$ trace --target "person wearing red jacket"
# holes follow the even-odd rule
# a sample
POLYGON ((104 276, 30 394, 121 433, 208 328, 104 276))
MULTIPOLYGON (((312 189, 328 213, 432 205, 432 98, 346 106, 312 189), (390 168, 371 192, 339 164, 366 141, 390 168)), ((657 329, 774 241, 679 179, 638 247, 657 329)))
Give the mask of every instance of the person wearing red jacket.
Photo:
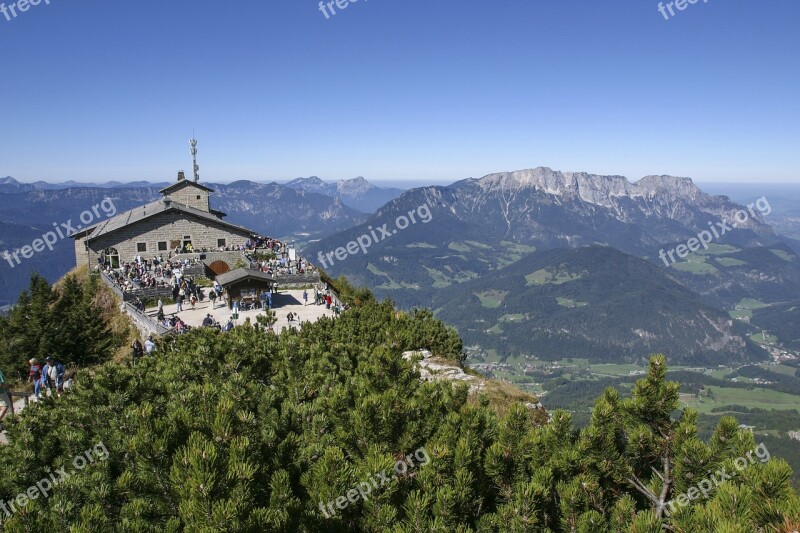
POLYGON ((28 382, 33 382, 34 386, 34 394, 37 400, 41 399, 40 398, 41 388, 42 368, 43 368, 36 358, 31 358, 29 361, 30 368, 29 369, 29 377, 28 382))

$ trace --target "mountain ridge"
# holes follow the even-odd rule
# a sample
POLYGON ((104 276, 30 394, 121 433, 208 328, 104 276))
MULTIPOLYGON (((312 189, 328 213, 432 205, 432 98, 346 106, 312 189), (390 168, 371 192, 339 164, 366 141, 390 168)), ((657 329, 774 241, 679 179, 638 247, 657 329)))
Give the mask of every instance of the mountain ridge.
POLYGON ((371 213, 402 194, 403 189, 378 187, 367 180, 362 176, 347 180, 341 179, 334 182, 327 182, 316 176, 311 176, 306 178, 297 178, 284 185, 294 189, 322 194, 340 199, 346 205, 363 212, 371 213))

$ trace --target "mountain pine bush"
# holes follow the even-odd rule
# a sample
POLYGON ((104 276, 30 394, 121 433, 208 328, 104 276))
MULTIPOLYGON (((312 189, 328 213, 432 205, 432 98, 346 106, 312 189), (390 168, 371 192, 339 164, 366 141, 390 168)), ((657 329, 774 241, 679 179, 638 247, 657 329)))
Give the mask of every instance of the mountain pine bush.
POLYGON ((0 447, 0 499, 8 501, 62 465, 68 469, 73 457, 102 442, 109 452, 108 458, 76 471, 47 498, 32 500, 3 522, 7 531, 278 532, 312 531, 473 532, 661 532, 664 525, 676 532, 713 531, 790 531, 800 525, 800 499, 791 485, 788 465, 774 457, 766 464, 756 462, 709 494, 667 515, 664 504, 756 447, 752 434, 738 430, 734 419, 724 417, 710 442, 697 440, 696 412, 686 409, 676 418, 678 386, 665 380, 664 357, 656 356, 629 400, 610 388, 597 401, 590 426, 577 433, 567 412, 555 411, 549 424, 538 424, 532 411, 519 404, 500 417, 485 398, 471 398, 465 385, 421 381, 412 364, 401 357, 402 351, 427 347, 437 356, 458 362, 463 353, 459 336, 425 311, 398 313, 390 303, 369 301, 334 320, 328 318, 278 336, 245 325, 225 335, 209 328, 161 340, 156 357, 142 359, 134 368, 109 362, 84 375, 66 397, 33 405, 8 426, 9 445, 0 447), (344 496, 355 486, 393 468, 398 460, 423 447, 430 459, 326 518, 319 505, 344 496))

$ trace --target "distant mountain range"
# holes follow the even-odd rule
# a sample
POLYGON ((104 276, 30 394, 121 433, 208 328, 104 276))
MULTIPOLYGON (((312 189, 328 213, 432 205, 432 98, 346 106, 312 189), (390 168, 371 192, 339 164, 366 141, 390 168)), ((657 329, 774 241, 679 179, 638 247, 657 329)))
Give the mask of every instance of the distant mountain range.
MULTIPOLYGON (((634 184, 619 176, 600 176, 581 173, 562 173, 542 168, 460 181, 446 187, 441 186, 412 189, 388 204, 360 225, 310 247, 308 252, 312 257, 320 251, 334 249, 384 223, 392 224, 396 217, 425 203, 432 207, 433 223, 413 225, 374 247, 368 255, 356 255, 333 265, 332 273, 343 273, 368 286, 387 290, 403 304, 416 304, 415 292, 427 288, 436 288, 485 275, 517 260, 525 253, 536 250, 599 244, 662 264, 658 251, 669 250, 723 220, 732 221, 738 211, 744 208, 726 197, 706 195, 688 179, 663 176, 646 177, 634 184)), ((746 221, 729 223, 732 229, 714 242, 717 253, 751 249, 748 263, 762 261, 779 269, 774 274, 793 286, 800 281, 797 263, 792 261, 776 262, 770 247, 787 247, 756 210, 746 221)), ((730 280, 708 275, 700 281, 706 294, 724 294, 717 284, 728 284, 730 280)), ((737 283, 748 285, 747 290, 759 290, 767 278, 746 276, 737 283)), ((686 273, 686 265, 680 263, 669 268, 686 273)), ((699 263, 701 256, 696 254, 688 259, 699 263)), ((729 296, 716 303, 731 302, 729 296)))
MULTIPOLYGON (((211 184, 215 187, 224 187, 238 183, 254 183, 258 188, 267 185, 277 185, 308 193, 313 193, 340 199, 345 206, 355 209, 363 213, 371 213, 402 194, 404 189, 385 187, 379 187, 360 177, 348 180, 339 180, 335 182, 326 182, 315 176, 305 178, 298 178, 284 184, 274 182, 267 184, 242 180, 225 185, 211 184)), ((126 189, 137 188, 161 189, 171 184, 167 182, 152 183, 145 181, 137 181, 126 183, 111 181, 104 183, 81 183, 72 180, 60 183, 50 183, 43 181, 38 181, 28 184, 19 182, 10 177, 0 178, 0 191, 41 190, 60 190, 74 188, 126 189)))
MULTIPOLYGON (((228 214, 228 220, 268 235, 287 238, 297 235, 318 236, 338 232, 366 218, 363 213, 347 206, 337 197, 275 183, 266 184, 247 181, 237 181, 229 184, 204 183, 216 191, 210 199, 214 207, 228 214)), ((159 190, 170 183, 136 182, 127 187, 111 182, 98 186, 82 185, 70 187, 68 183, 40 186, 40 182, 29 184, 20 183, 9 177, 0 179, 0 200, 5 200, 5 206, 0 214, 0 221, 28 224, 50 224, 77 217, 82 211, 107 197, 111 198, 119 212, 161 198, 159 190)))
MULTIPOLYGON (((458 327, 465 338, 487 350, 555 356, 560 349, 601 358, 636 360, 654 349, 697 362, 711 362, 723 357, 745 362, 764 355, 745 337, 757 324, 769 324, 789 342, 800 342, 781 321, 793 318, 800 305, 800 260, 792 247, 798 243, 780 236, 770 227, 768 210, 754 210, 736 223, 736 214, 746 208, 727 197, 707 195, 688 178, 649 176, 631 184, 625 177, 565 172, 536 168, 409 190, 376 187, 362 178, 327 183, 316 177, 300 178, 283 185, 239 181, 228 184, 205 184, 216 190, 211 205, 228 214, 228 220, 268 235, 291 239, 305 246, 303 254, 319 265, 318 253, 330 253, 363 235, 376 235, 376 228, 388 228, 388 233, 370 246, 366 254, 358 252, 321 266, 334 275, 345 274, 356 284, 370 287, 379 297, 389 296, 403 307, 433 306, 442 317, 458 327), (732 228, 699 251, 667 267, 659 257, 659 250, 671 250, 723 220, 732 228), (729 319, 726 314, 744 301, 771 307, 752 312, 753 325, 729 319), (394 221, 425 204, 432 218, 397 229, 394 221)), ((120 212, 158 198, 161 184, 79 186, 22 184, 5 177, 0 180, 0 250, 29 243, 56 222, 63 222, 109 196, 120 212)), ((33 268, 55 280, 75 264, 71 241, 61 241, 51 253, 41 253, 13 270, 1 264, 0 305, 13 302, 33 268)), ((791 212, 779 220, 792 220, 791 212)))
POLYGON ((322 237, 340 231, 362 221, 366 216, 355 209, 347 206, 341 199, 293 188, 275 183, 265 184, 246 181, 238 181, 228 184, 206 184, 216 191, 211 197, 212 205, 229 215, 226 220, 239 224, 267 235, 284 238, 303 239, 313 237, 322 237))
MULTIPOLYGON (((529 254, 539 251, 599 245, 650 261, 652 268, 696 293, 706 305, 721 310, 733 309, 744 298, 759 299, 766 303, 800 300, 800 260, 784 239, 778 236, 757 209, 735 222, 736 213, 747 208, 724 197, 705 194, 688 179, 666 176, 648 176, 633 184, 621 176, 602 176, 583 173, 561 173, 544 167, 460 181, 445 187, 425 187, 408 191, 357 226, 309 246, 304 253, 313 259, 321 252, 328 253, 386 223, 391 230, 397 217, 427 203, 433 218, 429 224, 412 224, 373 245, 366 253, 348 254, 344 260, 334 260, 328 270, 334 275, 344 274, 356 284, 370 286, 380 297, 389 296, 404 307, 429 306, 438 298, 475 302, 474 292, 491 291, 496 280, 529 254), (705 248, 667 267, 659 257, 659 250, 671 250, 724 220, 732 228, 705 248)), ((607 332, 598 328, 584 346, 602 346, 607 332)), ((471 306, 475 319, 495 323, 482 306, 471 306)), ((654 322, 680 319, 669 314, 644 316, 654 322)), ((516 346, 519 351, 536 352, 538 346, 532 341, 516 346)), ((697 353, 699 358, 709 358, 710 354, 700 355, 692 343, 685 344, 686 353, 697 353)), ((594 283, 603 284, 604 270, 588 278, 594 283)), ((630 331, 639 330, 631 320, 620 325, 630 331)), ((730 351, 731 357, 746 358, 743 346, 739 352, 730 351)), ((729 352, 730 346, 717 345, 720 354, 729 352)), ((632 279, 632 287, 647 282, 643 279, 632 279)))
POLYGON ((36 189, 47 190, 58 190, 72 188, 155 188, 159 189, 170 185, 166 182, 153 183, 145 181, 123 182, 111 181, 104 183, 83 183, 72 180, 59 183, 50 183, 43 181, 38 181, 31 183, 21 183, 11 177, 0 178, 0 188, 24 190, 36 189))
POLYGON ((306 178, 298 178, 287 183, 287 187, 325 195, 341 199, 344 204, 365 213, 372 213, 390 201, 400 196, 405 191, 395 188, 382 188, 369 183, 364 177, 359 177, 349 180, 339 180, 335 183, 325 182, 318 177, 314 176, 306 178))

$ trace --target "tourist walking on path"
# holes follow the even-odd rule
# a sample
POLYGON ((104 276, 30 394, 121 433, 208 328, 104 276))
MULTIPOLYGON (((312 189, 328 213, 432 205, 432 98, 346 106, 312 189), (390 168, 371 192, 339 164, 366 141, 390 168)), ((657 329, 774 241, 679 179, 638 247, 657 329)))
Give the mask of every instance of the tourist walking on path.
POLYGON ((134 365, 138 359, 142 357, 144 352, 143 347, 141 343, 138 338, 133 341, 131 348, 132 348, 132 356, 134 365))
POLYGON ((153 340, 153 336, 151 335, 150 335, 144 344, 145 353, 148 355, 152 355, 152 354, 155 350, 156 346, 153 340))
POLYGON ((42 383, 46 391, 50 391, 51 395, 55 395, 57 394, 60 396, 63 391, 65 369, 63 365, 55 360, 51 355, 46 360, 46 364, 42 371, 42 383))
POLYGON ((307 290, 304 289, 303 293, 303 297, 304 305, 305 307, 307 304, 308 298, 308 294, 307 290))
POLYGON ((42 365, 37 362, 39 361, 35 358, 31 358, 29 361, 30 368, 29 369, 29 376, 28 383, 32 382, 34 385, 34 395, 38 401, 39 400, 41 391, 42 365))
POLYGON ((259 295, 262 310, 268 310, 267 303, 268 298, 266 290, 259 295))

